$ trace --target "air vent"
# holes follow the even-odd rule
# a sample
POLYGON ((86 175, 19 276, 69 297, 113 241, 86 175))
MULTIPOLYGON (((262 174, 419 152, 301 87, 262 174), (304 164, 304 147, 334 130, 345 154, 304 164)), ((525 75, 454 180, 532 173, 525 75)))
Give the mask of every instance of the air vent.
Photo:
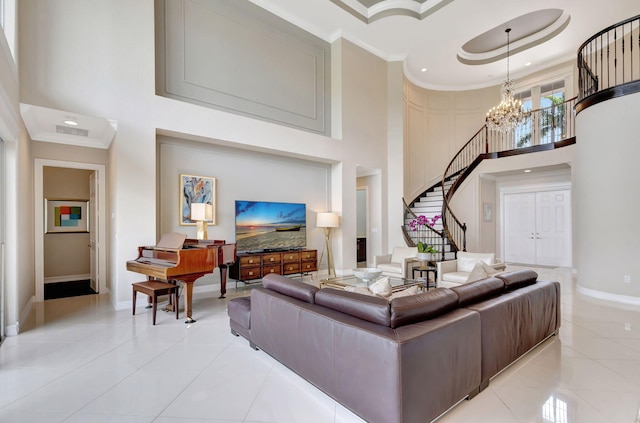
POLYGON ((60 125, 56 125, 56 132, 59 133, 78 136, 87 137, 89 132, 88 130, 80 128, 64 126, 60 125))

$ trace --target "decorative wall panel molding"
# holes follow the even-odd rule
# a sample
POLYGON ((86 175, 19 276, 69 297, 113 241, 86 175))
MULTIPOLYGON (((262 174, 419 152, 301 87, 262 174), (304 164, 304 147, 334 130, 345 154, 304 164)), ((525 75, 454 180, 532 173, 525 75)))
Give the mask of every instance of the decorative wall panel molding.
POLYGON ((330 135, 330 45, 322 40, 245 0, 157 0, 156 4, 157 14, 157 90, 159 95, 323 134, 330 135))

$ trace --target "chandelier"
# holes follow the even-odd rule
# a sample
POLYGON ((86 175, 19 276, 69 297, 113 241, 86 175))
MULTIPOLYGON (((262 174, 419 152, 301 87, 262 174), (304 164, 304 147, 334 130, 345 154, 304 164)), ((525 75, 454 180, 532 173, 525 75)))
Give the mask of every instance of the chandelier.
POLYGON ((507 28, 505 31, 507 35, 507 78, 503 83, 501 91, 501 100, 500 104, 490 109, 486 116, 487 128, 505 133, 512 131, 516 127, 528 116, 528 112, 523 109, 522 101, 513 98, 513 81, 509 77, 509 34, 512 28, 507 28))

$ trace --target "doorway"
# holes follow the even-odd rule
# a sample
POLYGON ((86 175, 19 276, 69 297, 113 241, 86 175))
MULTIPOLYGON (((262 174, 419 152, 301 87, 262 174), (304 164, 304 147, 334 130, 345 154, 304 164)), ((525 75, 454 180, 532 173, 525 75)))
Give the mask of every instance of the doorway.
POLYGON ((106 247, 102 240, 106 240, 105 205, 105 165, 36 159, 34 168, 35 202, 35 301, 43 301, 45 297, 45 282, 70 282, 83 281, 82 286, 92 287, 94 292, 107 293, 105 272, 106 268, 106 247), (60 233, 52 232, 47 225, 51 222, 45 222, 49 199, 71 200, 85 204, 83 208, 87 221, 87 229, 60 233), (61 258, 66 268, 59 274, 49 272, 48 264, 55 263, 58 257, 51 258, 46 253, 50 243, 57 245, 61 243, 75 249, 76 253, 72 258, 61 258), (58 189, 45 187, 50 182, 47 174, 48 170, 62 174, 75 175, 76 181, 72 178, 65 180, 65 186, 58 189), (84 255, 82 266, 69 270, 68 264, 80 255, 84 255), (84 188, 74 188, 67 185, 82 184, 84 188))
POLYGON ((356 228, 357 246, 357 267, 367 267, 367 225, 368 221, 367 216, 367 188, 360 188, 356 192, 357 230, 356 228))
POLYGON ((504 194, 503 199, 504 216, 503 221, 504 258, 505 262, 559 267, 571 265, 571 214, 570 189, 504 194))

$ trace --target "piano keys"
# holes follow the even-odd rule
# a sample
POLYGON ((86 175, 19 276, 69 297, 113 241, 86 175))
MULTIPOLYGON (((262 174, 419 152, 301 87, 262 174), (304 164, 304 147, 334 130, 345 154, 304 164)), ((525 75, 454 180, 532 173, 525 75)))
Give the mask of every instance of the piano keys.
POLYGON ((195 322, 192 316, 192 307, 193 285, 195 281, 206 274, 213 272, 216 267, 220 268, 221 291, 220 298, 224 298, 226 291, 227 268, 236 261, 236 244, 228 244, 222 240, 206 240, 186 239, 186 235, 174 233, 163 235, 157 246, 138 246, 138 258, 127 262, 127 270, 147 275, 149 280, 182 281, 184 288, 184 294, 185 312, 187 319, 185 323, 191 323, 195 322))

